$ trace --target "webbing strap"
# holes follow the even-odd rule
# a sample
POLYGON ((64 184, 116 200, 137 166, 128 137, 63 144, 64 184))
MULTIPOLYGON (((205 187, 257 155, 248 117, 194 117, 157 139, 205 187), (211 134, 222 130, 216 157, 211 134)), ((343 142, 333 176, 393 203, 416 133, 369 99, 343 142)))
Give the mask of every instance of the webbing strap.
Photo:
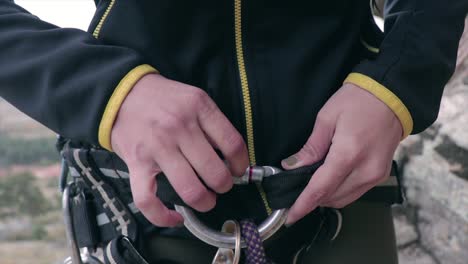
POLYGON ((324 162, 320 162, 312 165, 301 167, 293 170, 283 171, 281 173, 265 178, 262 183, 263 188, 265 192, 271 208, 275 210, 277 209, 290 208, 307 185, 313 174, 324 162))
MULTIPOLYGON (((322 164, 321 162, 315 164, 292 170, 286 171, 264 178, 262 184, 264 190, 271 208, 276 210, 277 209, 290 208, 294 203, 306 186, 314 173, 322 164)), ((395 184, 384 186, 379 186, 375 187, 362 196, 359 200, 374 202, 380 202, 390 204, 395 204, 402 203, 403 199, 396 168, 395 161, 392 166, 392 172, 389 180, 395 184)), ((174 204, 186 206, 184 202, 175 191, 164 174, 161 173, 156 176, 158 186, 157 195, 162 201, 168 204, 174 204)), ((242 186, 235 185, 233 188, 242 188, 242 186)))
POLYGON ((120 236, 109 242, 104 251, 104 260, 106 264, 148 264, 148 262, 142 257, 128 238, 123 236, 120 236))
MULTIPOLYGON (((301 193, 304 190, 314 173, 323 163, 320 162, 315 164, 288 171, 284 171, 278 174, 265 178, 262 183, 264 189, 268 200, 272 209, 277 209, 290 208, 301 193)), ((397 172, 397 166, 395 162, 393 162, 389 182, 393 184, 382 186, 377 186, 366 192, 363 196, 359 198, 360 201, 379 202, 389 204, 398 204, 403 202, 403 196, 400 188, 399 179, 397 172)))
POLYGON ((82 179, 85 182, 93 196, 99 205, 100 209, 104 212, 108 220, 113 227, 113 237, 120 235, 128 237, 133 241, 136 241, 138 233, 137 224, 133 215, 125 203, 122 202, 114 188, 105 181, 104 181, 100 171, 89 154, 89 150, 67 148, 62 151, 62 155, 66 158, 68 164, 76 168, 82 179))

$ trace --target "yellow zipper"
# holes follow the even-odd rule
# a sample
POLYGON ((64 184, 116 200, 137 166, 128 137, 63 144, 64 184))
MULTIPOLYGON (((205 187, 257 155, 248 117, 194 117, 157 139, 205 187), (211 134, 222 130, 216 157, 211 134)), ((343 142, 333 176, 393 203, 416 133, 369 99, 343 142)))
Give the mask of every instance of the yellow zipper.
MULTIPOLYGON (((254 141, 253 119, 249 87, 246 69, 245 66, 243 46, 242 35, 242 9, 241 0, 234 0, 235 43, 236 47, 236 53, 241 85, 243 98, 245 117, 246 128, 247 136, 247 142, 249 157, 251 165, 255 165, 256 163, 254 141)), ((257 187, 263 201, 266 210, 269 215, 272 213, 272 209, 270 207, 266 198, 265 192, 261 184, 257 184, 257 187)))
POLYGON ((96 38, 98 38, 102 27, 109 14, 112 9, 114 5, 116 0, 110 0, 110 2, 104 13, 101 18, 93 33, 93 36, 96 38))

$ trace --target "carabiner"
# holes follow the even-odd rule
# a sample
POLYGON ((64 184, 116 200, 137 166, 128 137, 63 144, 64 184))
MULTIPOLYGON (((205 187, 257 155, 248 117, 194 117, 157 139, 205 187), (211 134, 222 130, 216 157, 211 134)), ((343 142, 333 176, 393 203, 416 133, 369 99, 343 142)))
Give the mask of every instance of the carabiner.
MULTIPOLYGON (((217 231, 207 226, 198 219, 193 210, 185 206, 175 205, 175 210, 183 216, 185 227, 195 236, 206 243, 219 248, 227 248, 234 249, 236 244, 236 239, 235 235, 217 231)), ((259 227, 259 232, 263 242, 277 232, 283 225, 287 217, 287 209, 280 209, 273 212, 259 227)), ((283 171, 281 169, 269 166, 250 166, 246 171, 242 177, 240 177, 236 184, 246 184, 252 182, 261 182, 265 178, 283 171)), ((245 241, 241 240, 241 245, 242 249, 246 247, 245 241)))
POLYGON ((249 166, 241 177, 233 177, 234 184, 239 185, 243 185, 253 183, 261 183, 263 180, 263 178, 280 173, 282 170, 278 168, 270 166, 249 166))
POLYGON ((68 242, 71 253, 70 259, 72 264, 83 264, 81 254, 76 238, 73 226, 73 221, 70 204, 70 191, 71 185, 67 185, 63 190, 62 203, 62 209, 65 225, 65 229, 68 242))
POLYGON ((241 234, 240 225, 237 221, 233 220, 228 220, 223 224, 222 228, 222 232, 232 234, 236 237, 236 241, 234 250, 226 248, 219 248, 211 264, 238 264, 240 260, 241 250, 241 234))

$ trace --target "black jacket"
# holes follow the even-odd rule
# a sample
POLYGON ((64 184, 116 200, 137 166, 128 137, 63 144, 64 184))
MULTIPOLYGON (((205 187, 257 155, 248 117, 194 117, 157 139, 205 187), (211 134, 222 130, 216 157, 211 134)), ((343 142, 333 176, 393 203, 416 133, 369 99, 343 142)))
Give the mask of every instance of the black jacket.
POLYGON ((234 125, 245 137, 248 144, 251 162, 261 165, 279 165, 280 160, 297 151, 310 135, 316 114, 331 95, 346 81, 355 83, 377 96, 393 110, 403 124, 405 135, 422 131, 436 119, 443 89, 454 69, 459 39, 462 33, 468 8, 468 0, 389 0, 385 9, 385 34, 381 33, 372 20, 369 0, 302 1, 254 0, 184 0, 171 1, 149 0, 97 0, 97 9, 88 32, 72 29, 60 28, 40 20, 9 0, 0 0, 0 95, 24 112, 63 136, 109 148, 110 131, 120 104, 135 82, 143 75, 156 69, 166 77, 202 88, 210 95, 234 125))

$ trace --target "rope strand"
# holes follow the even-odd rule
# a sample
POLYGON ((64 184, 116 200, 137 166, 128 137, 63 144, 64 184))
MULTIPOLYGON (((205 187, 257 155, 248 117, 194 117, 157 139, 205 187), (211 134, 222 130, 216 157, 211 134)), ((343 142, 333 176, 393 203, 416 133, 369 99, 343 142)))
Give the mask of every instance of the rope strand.
POLYGON ((245 250, 246 260, 246 264, 274 264, 266 258, 265 250, 259 233, 257 225, 251 220, 244 220, 240 222, 241 228, 241 234, 247 246, 245 250))

